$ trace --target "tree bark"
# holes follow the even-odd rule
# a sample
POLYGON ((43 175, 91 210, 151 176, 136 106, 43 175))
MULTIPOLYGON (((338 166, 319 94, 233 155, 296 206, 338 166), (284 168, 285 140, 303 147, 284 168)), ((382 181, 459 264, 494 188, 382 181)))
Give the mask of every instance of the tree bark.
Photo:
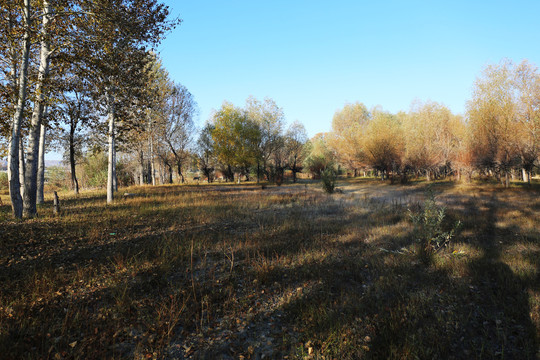
POLYGON ((45 171, 45 149, 46 127, 41 123, 40 135, 40 139, 38 159, 38 163, 37 186, 37 204, 44 204, 44 189, 45 177, 44 179, 45 171))
POLYGON ((116 165, 117 161, 116 154, 116 146, 114 146, 113 149, 113 164, 114 162, 113 171, 113 192, 117 192, 118 190, 118 184, 117 169, 116 165))
POLYGON ((113 202, 114 198, 114 188, 115 164, 114 160, 115 142, 115 117, 114 98, 109 92, 108 97, 108 118, 109 122, 108 139, 108 168, 107 191, 107 203, 109 204, 113 202))
POLYGON ((30 33, 31 29, 30 6, 30 0, 24 0, 24 20, 26 28, 22 42, 22 61, 19 75, 17 101, 12 121, 11 132, 10 136, 8 157, 9 187, 13 213, 16 218, 22 218, 23 208, 23 202, 20 190, 21 186, 19 176, 19 158, 20 136, 20 129, 26 101, 27 79, 30 51, 30 33))
POLYGON ((227 165, 227 173, 226 177, 229 181, 234 182, 234 174, 230 165, 227 165))
POLYGON ((143 185, 144 183, 144 154, 142 150, 140 151, 139 152, 139 162, 140 174, 139 181, 140 185, 143 185))
POLYGON ((21 197, 23 200, 23 216, 24 214, 24 197, 25 189, 24 185, 25 173, 25 163, 24 144, 24 140, 22 137, 19 144, 19 177, 20 189, 21 197))
POLYGON ((173 169, 171 165, 169 164, 167 164, 168 172, 168 178, 169 178, 168 180, 169 184, 173 184, 173 169))
POLYGON ((69 141, 69 158, 71 174, 71 180, 72 188, 74 191, 75 195, 79 195, 79 186, 78 181, 76 175, 75 151, 74 138, 75 133, 74 135, 75 128, 72 126, 70 130, 69 141))
POLYGON ((155 186, 156 184, 156 180, 155 165, 154 160, 153 141, 153 136, 151 135, 149 140, 150 144, 149 143, 150 157, 151 175, 152 185, 155 186))
POLYGON ((33 217, 37 215, 37 209, 36 205, 37 197, 37 176, 40 133, 44 107, 46 89, 45 88, 45 82, 48 76, 49 71, 50 53, 50 46, 48 34, 48 27, 50 12, 49 1, 43 0, 43 11, 41 33, 40 66, 39 67, 38 78, 35 91, 37 95, 31 119, 31 123, 29 135, 28 150, 26 161, 26 167, 24 183, 25 190, 23 198, 23 214, 29 217, 33 217))
POLYGON ((58 215, 60 212, 59 200, 58 195, 56 191, 54 191, 53 206, 53 211, 55 215, 58 215))
POLYGON ((292 170, 293 178, 293 183, 296 183, 297 181, 297 160, 295 155, 293 165, 291 169, 292 170))
POLYGON ((178 175, 179 175, 181 179, 181 180, 182 185, 185 181, 185 180, 182 170, 182 163, 179 161, 177 161, 177 169, 178 175))

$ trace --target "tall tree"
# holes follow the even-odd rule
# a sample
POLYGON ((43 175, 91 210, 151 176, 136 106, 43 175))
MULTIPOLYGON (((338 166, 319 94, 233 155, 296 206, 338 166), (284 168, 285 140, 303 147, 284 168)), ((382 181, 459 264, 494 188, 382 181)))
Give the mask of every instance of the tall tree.
POLYGON ((364 142, 364 146, 367 156, 367 160, 371 167, 380 172, 382 179, 389 177, 400 170, 403 156, 403 135, 401 125, 397 116, 376 108, 372 112, 372 119, 369 123, 366 129, 366 136, 364 142))
POLYGON ((83 6, 89 15, 88 19, 80 25, 85 36, 80 45, 80 58, 84 60, 84 66, 96 92, 95 97, 99 102, 106 116, 108 124, 108 162, 107 203, 111 203, 114 197, 115 159, 117 128, 117 118, 126 104, 134 103, 140 90, 146 82, 147 64, 151 59, 148 53, 151 48, 156 46, 166 32, 178 24, 179 20, 168 20, 169 11, 167 7, 156 0, 101 0, 99 1, 85 1, 83 6))
POLYGON ((289 157, 288 162, 288 166, 291 171, 293 175, 293 182, 296 183, 297 179, 297 174, 302 170, 303 166, 304 154, 305 154, 304 149, 306 142, 307 144, 308 138, 307 133, 304 126, 299 122, 295 120, 289 127, 285 135, 285 144, 286 152, 289 157))
POLYGON ((505 186, 509 187, 510 173, 518 161, 516 117, 517 106, 512 79, 512 71, 513 65, 510 61, 506 60, 499 64, 487 66, 482 75, 475 81, 472 99, 468 103, 468 116, 471 129, 475 136, 476 142, 474 150, 476 161, 479 166, 490 168, 496 172, 505 186))
POLYGON ((410 113, 403 118, 403 131, 405 151, 404 160, 409 167, 418 172, 424 172, 428 181, 441 172, 445 175, 450 171, 452 154, 456 152, 458 141, 456 132, 461 122, 460 118, 452 114, 448 108, 435 102, 428 101, 424 103, 420 102, 416 102, 412 104, 410 113))
POLYGON ((213 115, 213 122, 214 128, 212 132, 212 136, 217 157, 224 166, 225 173, 229 180, 234 180, 234 170, 248 177, 248 173, 249 167, 255 164, 257 159, 257 147, 260 142, 261 133, 257 124, 252 120, 248 116, 244 110, 236 107, 230 103, 225 102, 219 110, 213 115))
POLYGON ((77 160, 82 154, 84 142, 84 135, 82 132, 84 127, 96 129, 96 125, 98 120, 93 109, 91 99, 86 89, 88 85, 81 79, 75 77, 64 95, 62 103, 59 105, 60 109, 59 113, 65 125, 61 135, 61 139, 66 150, 65 157, 68 161, 70 168, 71 182, 72 188, 75 194, 79 194, 79 184, 76 173, 76 168, 77 160))
POLYGON ((9 187, 13 213, 16 218, 22 218, 23 212, 23 201, 20 190, 21 186, 19 166, 20 157, 19 155, 20 147, 21 125, 26 104, 28 75, 32 29, 32 21, 30 0, 24 0, 20 16, 22 37, 20 49, 21 49, 20 63, 15 65, 19 74, 17 81, 15 74, 12 79, 16 81, 14 85, 16 91, 14 112, 12 118, 10 129, 8 160, 8 167, 9 187))
POLYGON ((370 118, 370 113, 364 104, 358 102, 353 104, 346 104, 343 109, 335 113, 332 122, 332 131, 328 139, 329 146, 333 149, 337 157, 338 161, 350 169, 354 171, 354 176, 357 176, 358 169, 365 166, 365 154, 362 145, 362 138, 370 118))
POLYGON ((215 127, 211 122, 207 122, 201 131, 197 143, 195 155, 199 169, 203 172, 204 175, 207 179, 210 184, 213 180, 213 176, 217 161, 215 154, 214 143, 212 135, 214 131, 215 127))
POLYGON ((51 8, 48 0, 43 0, 41 17, 42 21, 40 32, 40 46, 38 75, 35 92, 34 107, 31 119, 28 143, 28 152, 26 156, 26 165, 24 181, 24 186, 23 211, 25 215, 31 217, 37 215, 37 182, 39 145, 40 133, 44 109, 46 105, 45 101, 47 94, 46 84, 49 74, 49 69, 51 53, 51 34, 50 30, 51 16, 51 8))
POLYGON ((335 164, 334 154, 328 145, 328 133, 319 133, 306 143, 304 150, 306 152, 304 163, 311 173, 314 178, 319 178, 325 169, 333 167, 335 164))
POLYGON ((197 111, 197 105, 191 93, 182 84, 175 84, 169 95, 167 103, 167 122, 162 135, 170 150, 176 163, 177 171, 182 183, 185 181, 183 172, 183 168, 190 158, 190 154, 189 149, 192 144, 195 131, 194 119, 193 118, 197 111))
POLYGON ((517 127, 517 146, 521 162, 523 180, 529 184, 533 167, 537 164, 540 153, 540 74, 536 66, 525 60, 514 68, 514 85, 516 89, 518 100, 516 115, 517 127))
POLYGON ((261 170, 265 172, 268 178, 282 170, 276 171, 282 165, 270 160, 281 159, 281 156, 272 156, 283 148, 283 142, 284 114, 282 109, 270 98, 265 98, 262 102, 251 96, 246 101, 245 111, 250 119, 255 122, 259 128, 260 136, 256 151, 257 177, 257 183, 260 179, 261 170))

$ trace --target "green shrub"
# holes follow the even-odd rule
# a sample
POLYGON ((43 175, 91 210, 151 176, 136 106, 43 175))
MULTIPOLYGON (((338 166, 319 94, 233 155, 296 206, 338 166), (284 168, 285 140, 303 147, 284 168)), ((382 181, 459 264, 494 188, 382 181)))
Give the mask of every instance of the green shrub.
POLYGON ((461 222, 457 221, 448 232, 444 230, 444 220, 446 215, 446 211, 445 207, 437 205, 435 200, 435 196, 432 190, 428 189, 426 193, 426 199, 421 209, 417 211, 408 210, 410 219, 414 225, 415 240, 419 243, 419 254, 424 262, 430 262, 432 255, 436 252, 449 245, 449 243, 461 226, 461 222))
POLYGON ((321 175, 321 179, 323 190, 327 193, 332 194, 335 190, 335 185, 337 176, 335 171, 331 168, 327 168, 322 171, 321 175))
POLYGON ((45 173, 45 179, 46 183, 51 191, 53 190, 68 189, 68 177, 66 169, 61 166, 51 166, 46 168, 45 173))
POLYGON ((86 184, 86 186, 93 188, 104 188, 107 183, 107 179, 108 163, 107 154, 103 152, 96 152, 87 154, 83 161, 82 168, 83 170, 82 174, 86 184))
POLYGON ((9 185, 7 173, 3 172, 0 172, 0 191, 5 190, 9 190, 9 185))

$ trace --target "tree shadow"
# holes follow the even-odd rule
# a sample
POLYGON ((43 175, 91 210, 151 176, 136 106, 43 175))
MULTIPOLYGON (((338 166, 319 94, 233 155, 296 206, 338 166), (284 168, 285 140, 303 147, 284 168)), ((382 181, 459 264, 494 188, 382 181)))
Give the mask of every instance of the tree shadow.
MULTIPOLYGON (((151 349, 149 336, 160 331, 146 316, 157 313, 159 303, 171 304, 170 297, 178 292, 189 302, 162 356, 171 358, 194 357, 207 359, 263 356, 278 358, 293 354, 345 359, 416 358, 424 359, 441 358, 455 359, 500 358, 533 359, 538 347, 537 330, 529 316, 531 309, 526 290, 538 289, 538 252, 527 253, 537 266, 535 278, 517 276, 502 259, 503 251, 515 242, 509 234, 520 229, 503 229, 497 224, 500 219, 498 209, 507 206, 492 194, 475 199, 459 198, 455 202, 466 202, 466 213, 457 210, 454 217, 466 216, 464 232, 458 245, 469 246, 480 255, 461 260, 449 249, 437 255, 437 260, 445 263, 422 264, 414 252, 415 240, 413 230, 399 225, 406 215, 405 205, 380 202, 360 204, 361 211, 354 212, 354 199, 346 204, 341 196, 331 197, 305 195, 301 186, 296 193, 262 208, 237 208, 227 205, 219 217, 208 219, 204 226, 192 225, 171 229, 170 225, 188 220, 183 211, 164 208, 150 209, 145 224, 151 228, 160 226, 153 235, 137 234, 141 229, 133 228, 119 244, 86 244, 87 248, 62 250, 49 256, 52 262, 74 262, 82 268, 90 261, 76 252, 97 253, 93 259, 95 266, 129 268, 122 263, 130 258, 141 245, 149 248, 147 253, 139 254, 136 259, 148 267, 133 273, 119 271, 120 280, 92 294, 98 302, 89 302, 85 299, 53 298, 42 311, 57 325, 62 323, 63 308, 71 303, 89 323, 89 328, 111 326, 102 336, 92 339, 103 356, 129 357, 138 341, 151 349), (158 264, 152 262, 167 245, 162 238, 170 238, 183 246, 177 258, 170 255, 158 264), (100 310, 112 304, 123 307, 116 325, 96 318, 100 310), (197 331, 204 336, 189 352, 191 335, 197 331), (207 247, 194 251, 189 248, 191 240, 207 247), (136 339, 127 337, 134 325, 136 339), (461 261, 460 267, 452 265, 452 261, 461 261), (148 337, 142 337, 141 331, 149 331, 148 337), (114 339, 117 330, 122 336, 114 339)), ((33 324, 17 335, 18 351, 27 344, 18 340, 44 329, 45 316, 34 314, 25 314, 33 324)), ((74 336, 60 340, 54 349, 69 353, 74 336)), ((55 344, 44 332, 38 353, 55 344)), ((235 205, 249 200, 239 192, 231 193, 235 205)), ((120 216, 110 226, 133 226, 120 216)), ((84 324, 80 323, 71 328, 74 334, 83 332, 84 324)), ((198 211, 215 214, 215 206, 209 206, 198 211)), ((24 268, 33 268, 33 260, 23 260, 24 268)), ((0 339, 5 346, 15 338, 0 339)), ((124 209, 129 217, 129 199, 124 209)))

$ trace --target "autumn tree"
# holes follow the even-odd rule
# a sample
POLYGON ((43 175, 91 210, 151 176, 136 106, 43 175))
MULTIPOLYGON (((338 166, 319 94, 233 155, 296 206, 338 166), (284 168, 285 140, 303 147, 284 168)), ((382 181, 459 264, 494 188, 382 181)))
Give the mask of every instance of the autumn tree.
POLYGON ((234 180, 234 169, 249 179, 249 170, 257 161, 258 146, 261 140, 261 134, 259 126, 250 118, 244 110, 236 107, 230 103, 225 102, 222 106, 213 116, 213 122, 214 128, 212 132, 212 137, 217 158, 224 166, 224 170, 226 175, 229 180, 234 180))
POLYGON ((162 134, 162 138, 166 143, 170 152, 172 153, 181 182, 184 183, 184 177, 183 168, 188 162, 191 156, 189 151, 194 139, 195 128, 194 117, 197 112, 197 105, 192 95, 185 86, 176 83, 168 95, 166 109, 166 125, 162 134))
POLYGON ((335 160, 333 152, 329 147, 327 141, 328 133, 318 133, 306 143, 304 148, 305 154, 304 167, 308 169, 314 178, 320 178, 323 171, 326 169, 332 168, 335 164, 335 160))
POLYGON ((377 108, 372 110, 372 118, 366 128, 365 137, 363 141, 363 147, 366 154, 367 163, 374 169, 380 172, 382 180, 400 171, 403 157, 403 135, 400 121, 398 116, 392 114, 377 108))
MULTIPOLYGON (((35 91, 34 107, 31 118, 28 142, 28 152, 26 156, 26 165, 24 183, 23 212, 28 216, 35 216, 37 213, 36 202, 37 204, 37 187, 38 159, 40 132, 47 94, 46 83, 48 79, 49 73, 51 53, 51 31, 50 26, 52 14, 51 7, 48 0, 43 0, 41 18, 42 24, 40 28, 40 46, 38 76, 35 91)), ((60 5, 56 10, 64 10, 60 5)))
POLYGON ((214 131, 215 127, 211 122, 207 122, 200 132, 199 137, 197 141, 195 153, 195 157, 199 168, 207 179, 210 184, 213 180, 214 176, 214 172, 217 162, 216 155, 214 147, 214 141, 212 135, 214 131))
POLYGON ((288 156, 288 167, 291 171, 293 176, 293 182, 296 183, 297 179, 297 174, 302 171, 305 154, 304 148, 308 140, 306 129, 299 121, 294 121, 288 128, 285 134, 285 151, 288 156))
POLYGON ((518 102, 516 111, 517 133, 516 145, 520 158, 523 180, 530 185, 531 174, 534 166, 538 163, 538 159, 540 154, 540 74, 536 66, 525 60, 514 68, 513 81, 518 102))
POLYGON ((283 172, 283 154, 277 154, 278 151, 282 150, 284 145, 283 134, 284 123, 285 119, 283 111, 271 98, 265 98, 262 102, 253 97, 249 97, 246 102, 245 110, 247 115, 259 128, 260 135, 256 150, 257 178, 258 183, 260 179, 261 171, 265 173, 268 180, 275 179, 277 174, 283 172))
POLYGON ((88 76, 96 92, 95 97, 107 119, 108 125, 108 162, 107 203, 112 203, 114 190, 117 123, 119 112, 129 104, 133 104, 139 95, 138 90, 144 87, 146 80, 147 64, 150 60, 149 51, 159 43, 165 33, 177 24, 177 20, 168 20, 169 11, 166 6, 154 0, 103 0, 83 2, 83 8, 89 17, 79 24, 84 35, 79 44, 80 57, 83 61, 88 76))
POLYGON ((21 128, 24 113, 27 102, 28 71, 30 56, 30 49, 32 38, 32 23, 33 21, 30 0, 24 0, 20 12, 16 13, 18 7, 14 6, 5 7, 8 11, 8 28, 6 34, 8 36, 8 42, 14 44, 20 42, 20 47, 15 49, 6 49, 11 53, 7 55, 11 61, 10 65, 13 67, 10 71, 10 76, 11 84, 7 85, 13 87, 13 112, 9 126, 10 130, 8 152, 8 169, 9 187, 13 213, 16 218, 21 218, 23 214, 23 200, 21 194, 21 185, 19 167, 19 159, 21 128), (13 29, 16 23, 20 24, 18 32, 13 29), (15 56, 20 49, 20 57, 15 56))
POLYGON ((70 168, 71 184, 73 190, 77 195, 79 192, 79 184, 76 173, 76 168, 77 160, 81 157, 83 148, 85 144, 84 130, 89 128, 94 130, 98 120, 87 89, 88 85, 84 80, 75 76, 66 82, 65 92, 63 93, 62 100, 57 106, 58 110, 56 111, 63 124, 60 134, 60 139, 65 150, 64 153, 70 168))
POLYGON ((362 142, 366 127, 370 119, 370 113, 364 104, 358 102, 353 104, 346 104, 343 109, 335 112, 332 122, 332 131, 329 135, 328 140, 329 145, 336 155, 338 161, 349 169, 353 171, 356 178, 358 169, 364 167, 366 158, 362 142))
POLYGON ((482 75, 475 81, 472 99, 468 102, 467 107, 470 128, 473 133, 476 142, 473 150, 477 166, 494 170, 506 187, 508 187, 512 168, 516 166, 519 160, 517 137, 518 129, 516 119, 517 105, 512 78, 513 64, 507 60, 499 64, 487 66, 482 75))
POLYGON ((457 149, 458 143, 457 133, 455 131, 460 124, 461 119, 451 113, 449 109, 443 105, 430 101, 425 103, 419 102, 415 102, 411 107, 411 112, 402 118, 404 120, 402 124, 405 150, 404 158, 405 164, 417 172, 424 172, 428 181, 429 181, 435 176, 448 174, 451 170, 451 160, 457 149))

